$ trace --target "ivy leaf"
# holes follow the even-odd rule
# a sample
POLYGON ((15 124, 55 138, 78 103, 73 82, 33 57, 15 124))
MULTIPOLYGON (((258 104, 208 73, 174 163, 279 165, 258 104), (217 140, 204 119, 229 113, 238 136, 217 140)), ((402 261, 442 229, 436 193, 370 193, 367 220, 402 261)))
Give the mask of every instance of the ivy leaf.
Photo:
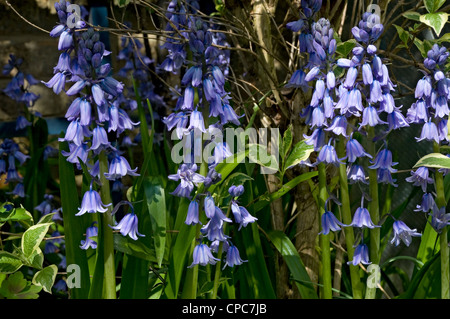
POLYGON ((438 37, 448 19, 448 14, 446 13, 441 12, 437 12, 435 13, 430 13, 423 15, 420 16, 420 21, 425 24, 433 28, 438 37))
POLYGON ((429 13, 435 13, 445 2, 445 0, 424 0, 424 4, 426 9, 429 13))
POLYGON ((285 165, 285 169, 287 169, 296 165, 303 161, 307 160, 312 152, 314 151, 314 147, 311 145, 306 144, 304 141, 301 141, 295 145, 292 151, 289 155, 286 161, 285 165))
POLYGON ((49 228, 52 223, 42 223, 44 224, 39 224, 32 226, 24 232, 24 234, 22 238, 21 247, 25 258, 32 260, 36 252, 40 252, 39 246, 47 232, 49 228))
POLYGON ((35 274, 32 280, 32 283, 37 286, 42 286, 43 290, 51 294, 51 289, 54 283, 58 269, 56 265, 50 265, 39 271, 35 274))
POLYGON ((418 21, 419 23, 420 19, 420 13, 412 11, 408 11, 403 13, 402 12, 402 17, 403 16, 408 19, 416 21, 418 21))
POLYGON ((13 273, 15 272, 21 268, 23 264, 20 258, 16 256, 15 255, 5 251, 0 251, 0 273, 9 274, 9 273, 13 273))
POLYGON ((415 164, 413 168, 416 168, 422 166, 433 168, 443 168, 450 169, 450 158, 440 153, 432 153, 423 157, 415 164))
POLYGON ((408 31, 405 30, 400 26, 394 24, 394 26, 396 29, 400 39, 405 45, 407 45, 410 35, 408 31))

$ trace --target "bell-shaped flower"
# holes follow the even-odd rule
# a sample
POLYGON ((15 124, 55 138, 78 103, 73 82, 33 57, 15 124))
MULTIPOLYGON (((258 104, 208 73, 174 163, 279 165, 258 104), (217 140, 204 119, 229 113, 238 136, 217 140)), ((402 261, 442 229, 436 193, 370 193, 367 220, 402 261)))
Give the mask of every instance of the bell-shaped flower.
POLYGON ((80 248, 84 250, 86 250, 90 248, 95 249, 97 248, 97 243, 96 238, 98 235, 98 229, 96 225, 94 225, 98 222, 93 222, 91 226, 86 229, 86 238, 85 240, 81 240, 81 244, 80 248))
POLYGON ((79 212, 74 216, 80 216, 86 213, 98 213, 96 212, 103 213, 105 212, 109 209, 105 208, 113 204, 110 203, 106 205, 104 204, 103 203, 99 194, 99 193, 91 188, 91 189, 85 192, 83 196, 82 202, 80 208, 78 208, 79 212))
POLYGON ((227 267, 226 266, 230 267, 234 267, 236 265, 240 265, 248 261, 246 260, 242 260, 240 256, 239 251, 237 247, 233 245, 230 245, 227 252, 225 263, 223 268, 227 267))
POLYGON ((137 215, 133 212, 132 212, 125 215, 116 226, 110 226, 112 229, 117 230, 124 236, 128 236, 134 240, 136 240, 139 238, 136 236, 145 237, 145 235, 139 233, 138 230, 138 219, 137 215))
POLYGON ((332 231, 336 231, 341 230, 341 226, 343 227, 347 225, 345 225, 338 220, 332 212, 326 210, 324 214, 322 215, 321 220, 322 231, 318 234, 326 235, 329 234, 330 230, 332 231))
POLYGON ((214 257, 209 247, 205 244, 200 244, 196 246, 195 246, 193 254, 193 261, 191 265, 187 268, 191 268, 196 265, 207 266, 205 265, 210 264, 214 265, 219 259, 214 257))
POLYGON ((433 179, 429 177, 429 171, 428 167, 422 166, 420 166, 417 170, 413 171, 411 171, 411 176, 407 178, 406 179, 407 182, 413 183, 413 186, 419 186, 422 188, 423 192, 426 192, 427 186, 429 184, 433 184, 434 180, 433 179))
POLYGON ((109 180, 113 180, 124 177, 124 176, 128 175, 135 176, 140 176, 137 172, 136 174, 137 168, 133 169, 132 170, 128 162, 124 157, 117 154, 116 154, 112 160, 109 166, 109 172, 104 174, 107 179, 109 180))
POLYGON ((396 220, 393 224, 393 232, 394 236, 390 242, 396 246, 398 246, 402 241, 408 248, 412 241, 412 237, 419 237, 422 235, 415 230, 417 229, 412 229, 407 226, 404 222, 400 220, 396 220))
POLYGON ((369 254, 368 247, 367 245, 362 243, 363 244, 360 244, 355 248, 352 261, 348 261, 347 264, 350 265, 357 266, 361 263, 365 265, 368 265, 372 263, 369 260, 369 254))

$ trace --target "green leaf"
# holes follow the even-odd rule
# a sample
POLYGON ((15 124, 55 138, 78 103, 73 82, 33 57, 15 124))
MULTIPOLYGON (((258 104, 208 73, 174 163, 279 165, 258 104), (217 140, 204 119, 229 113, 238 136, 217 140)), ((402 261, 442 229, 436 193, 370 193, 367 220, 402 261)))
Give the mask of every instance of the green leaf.
POLYGON ((356 45, 356 40, 354 39, 349 39, 351 40, 346 40, 348 41, 338 43, 336 49, 336 53, 342 57, 347 57, 348 55, 356 45))
POLYGON ((272 202, 281 197, 292 189, 296 186, 302 182, 310 179, 318 175, 317 171, 312 172, 308 172, 298 176, 291 180, 285 184, 277 191, 273 193, 269 194, 267 193, 260 196, 254 205, 254 211, 257 212, 272 202))
POLYGON ((435 299, 440 298, 440 274, 441 276, 440 269, 440 253, 436 253, 438 254, 433 255, 431 259, 427 261, 423 267, 413 276, 407 290, 398 297, 401 299, 424 299, 433 298, 435 299))
POLYGON ((293 127, 291 123, 285 132, 283 138, 283 143, 280 145, 283 145, 280 151, 282 158, 285 159, 292 145, 293 137, 293 127))
MULTIPOLYGON (((10 203, 4 203, 2 206, 2 209, 0 209, 0 223, 3 223, 7 221, 16 221, 20 222, 27 221, 32 221, 33 219, 32 215, 25 209, 22 207, 14 208, 9 211, 5 211, 7 210, 3 208, 5 206, 3 205, 12 204, 10 203)), ((31 224, 27 223, 27 226, 31 226, 31 224)))
POLYGON ((250 163, 256 163, 265 168, 269 169, 275 173, 279 168, 278 158, 273 154, 273 150, 269 153, 265 145, 255 144, 249 144, 249 151, 248 156, 250 163))
POLYGON ((420 13, 412 11, 408 11, 403 13, 402 12, 402 17, 403 16, 408 19, 416 21, 418 21, 419 23, 420 19, 420 13))
POLYGON ((49 228, 52 223, 45 223, 43 224, 39 224, 32 226, 24 232, 22 239, 21 245, 22 251, 26 259, 30 259, 35 256, 33 255, 38 252, 39 246, 47 232, 49 228))
POLYGON ((163 261, 166 239, 166 212, 165 191, 159 178, 150 178, 144 181, 144 188, 148 210, 150 217, 155 250, 158 266, 161 267, 162 259, 163 261))
POLYGON ((394 26, 396 29, 400 39, 406 46, 408 42, 410 36, 408 31, 405 30, 400 26, 394 24, 394 26))
POLYGON ((424 0, 424 4, 426 9, 429 13, 435 13, 445 2, 445 0, 424 0))
POLYGON ((13 254, 5 251, 0 251, 0 273, 9 274, 9 273, 13 273, 20 269, 21 268, 23 264, 20 258, 13 254))
POLYGON ((310 278, 305 268, 295 247, 291 241, 283 232, 279 231, 274 231, 272 230, 267 233, 271 241, 283 257, 287 265, 298 288, 301 295, 302 299, 318 299, 318 297, 310 278))
MULTIPOLYGON (((74 264, 79 265, 81 277, 80 284, 80 288, 74 288, 70 289, 71 298, 76 299, 87 299, 91 283, 89 269, 87 260, 86 251, 79 248, 81 240, 85 239, 83 234, 86 232, 86 228, 93 222, 91 214, 85 214, 81 216, 75 216, 78 212, 79 203, 78 192, 75 182, 75 176, 73 163, 67 162, 65 157, 59 151, 58 165, 59 169, 60 185, 61 202, 64 225, 65 247, 67 265, 74 264)), ((64 150, 68 151, 68 144, 65 142, 59 144, 59 150, 64 150)))
POLYGON ((43 290, 51 294, 51 289, 53 285, 58 271, 58 267, 55 265, 50 265, 39 271, 35 274, 32 280, 32 283, 37 286, 42 286, 43 290))
POLYGON ((450 158, 440 153, 432 153, 423 157, 415 164, 413 168, 417 168, 418 167, 423 166, 431 168, 445 168, 450 169, 450 158))
POLYGON ((146 246, 140 241, 135 241, 127 236, 125 237, 120 234, 114 234, 114 246, 115 250, 116 250, 135 257, 152 262, 157 262, 154 251, 150 248, 146 246))
POLYGON ((39 297, 38 292, 43 288, 37 286, 31 285, 31 283, 24 279, 22 272, 16 272, 8 277, 7 279, 3 281, 0 290, 0 295, 1 295, 8 299, 36 299, 39 297))
POLYGON ((296 165, 303 161, 307 160, 312 152, 314 151, 314 146, 306 144, 304 141, 299 141, 294 147, 292 151, 286 161, 285 165, 285 169, 287 169, 296 165))
POLYGON ((425 24, 433 28, 438 37, 448 19, 448 14, 446 13, 441 12, 437 12, 435 13, 430 13, 423 15, 420 16, 420 21, 425 24))

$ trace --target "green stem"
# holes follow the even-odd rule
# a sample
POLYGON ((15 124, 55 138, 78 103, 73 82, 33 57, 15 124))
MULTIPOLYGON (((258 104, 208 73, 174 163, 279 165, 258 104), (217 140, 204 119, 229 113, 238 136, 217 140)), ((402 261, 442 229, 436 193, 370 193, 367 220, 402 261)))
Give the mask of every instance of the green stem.
MULTIPOLYGON (((448 228, 446 225, 442 230, 440 234, 440 242, 441 264, 441 299, 450 299, 450 279, 449 256, 449 250, 447 236, 448 228)), ((437 194, 436 201, 438 208, 446 207, 446 202, 445 195, 443 174, 436 169, 435 175, 436 193, 437 194)), ((434 143, 434 152, 440 153, 440 148, 438 143, 434 143)))
POLYGON ((218 291, 219 283, 221 268, 221 259, 223 251, 223 242, 220 242, 219 246, 218 251, 217 257, 219 260, 216 264, 214 279, 213 291, 212 295, 212 299, 217 299, 217 295, 218 291))
MULTIPOLYGON (((330 234, 325 235, 321 234, 320 237, 321 257, 322 261, 322 297, 325 299, 332 299, 332 291, 331 268, 330 243, 330 234)), ((326 183, 326 165, 323 163, 318 164, 319 190, 319 208, 320 218, 325 212, 325 204, 328 197, 328 193, 326 183)))
MULTIPOLYGON (((107 211, 101 215, 101 220, 103 232, 104 254, 104 299, 116 299, 115 263, 114 260, 114 248, 113 233, 111 227, 108 225, 113 225, 112 214, 112 208, 110 205, 107 211)), ((103 150, 99 155, 100 180, 102 185, 100 191, 101 197, 104 204, 112 203, 109 182, 103 174, 108 171, 108 163, 106 155, 103 150)))
MULTIPOLYGON (((378 224, 379 220, 380 220, 379 207, 378 184, 377 179, 377 169, 369 169, 369 193, 371 200, 369 206, 369 211, 371 219, 374 224, 378 224)), ((379 254, 380 242, 380 229, 381 228, 377 227, 370 230, 370 261, 374 264, 379 264, 380 258, 379 254)), ((368 134, 369 138, 368 149, 369 153, 375 158, 376 155, 375 144, 373 141, 375 135, 373 127, 369 127, 368 134)))
MULTIPOLYGON (((349 196, 349 192, 347 174, 347 168, 346 164, 340 164, 339 168, 340 190, 340 199, 342 204, 341 208, 342 212, 343 223, 347 225, 351 224, 352 220, 352 216, 349 196)), ((349 269, 350 270, 350 274, 352 289, 354 299, 362 299, 362 294, 360 277, 359 272, 359 267, 351 265, 349 269)), ((354 251, 354 233, 352 227, 344 227, 345 237, 346 241, 346 245, 348 256, 349 261, 353 259, 354 251)), ((341 158, 345 156, 345 149, 344 140, 340 140, 338 143, 338 151, 341 158)))

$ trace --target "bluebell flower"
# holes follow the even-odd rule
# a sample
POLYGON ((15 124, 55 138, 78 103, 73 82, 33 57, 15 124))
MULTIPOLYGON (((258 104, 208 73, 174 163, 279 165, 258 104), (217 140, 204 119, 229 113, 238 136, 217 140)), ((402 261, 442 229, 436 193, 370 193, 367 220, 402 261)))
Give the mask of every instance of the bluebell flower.
POLYGON ((232 267, 233 267, 236 265, 240 265, 248 261, 246 260, 242 260, 240 256, 239 251, 237 247, 233 245, 230 245, 227 252, 226 259, 223 269, 227 266, 232 267))
POLYGON ((394 111, 388 114, 387 117, 388 124, 389 130, 395 130, 404 127, 408 127, 409 125, 407 121, 403 115, 399 110, 401 108, 394 108, 394 111))
POLYGON ((241 196, 244 192, 244 188, 243 185, 239 185, 239 186, 232 185, 228 190, 229 194, 233 197, 237 197, 241 196))
POLYGON ((364 151, 363 147, 362 146, 356 139, 351 138, 347 141, 346 148, 346 156, 349 162, 353 163, 354 162, 359 158, 364 156, 367 157, 372 158, 372 156, 364 151))
POLYGON ((330 131, 334 133, 336 135, 341 135, 345 137, 347 137, 347 120, 345 116, 336 116, 329 127, 324 130, 326 131, 330 131))
POLYGON ((329 234, 330 230, 332 231, 336 231, 341 230, 341 226, 343 227, 347 225, 345 225, 338 220, 332 212, 326 210, 324 214, 322 215, 321 220, 322 231, 318 234, 326 235, 329 234))
POLYGON ((387 149, 383 149, 377 154, 374 161, 372 161, 372 165, 368 167, 371 169, 387 169, 390 173, 395 173, 397 170, 392 167, 399 163, 393 162, 392 159, 392 155, 391 151, 387 149))
POLYGON ((433 195, 434 194, 429 193, 425 193, 422 197, 421 204, 416 206, 416 209, 413 211, 420 212, 418 211, 425 212, 425 213, 430 211, 436 205, 435 202, 433 195))
POLYGON ((319 151, 325 144, 325 133, 323 129, 321 128, 315 128, 317 129, 313 130, 312 134, 309 136, 305 134, 302 136, 306 139, 304 140, 307 145, 313 145, 315 151, 319 151))
POLYGON ((349 183, 352 184, 359 182, 366 184, 368 184, 364 170, 364 168, 360 165, 354 164, 347 166, 347 178, 349 179, 349 183))
POLYGON ((437 127, 435 123, 431 121, 431 118, 429 121, 424 124, 419 138, 416 137, 416 140, 419 142, 423 140, 434 141, 439 144, 439 135, 437 127))
POLYGON ((16 125, 15 129, 17 130, 21 130, 31 125, 31 121, 30 123, 24 116, 21 115, 17 117, 16 121, 16 125))
POLYGON ((377 168, 377 179, 378 183, 386 184, 390 184, 395 187, 399 186, 396 183, 395 185, 396 180, 392 176, 390 169, 383 168, 379 168, 378 170, 377 168))
POLYGON ((12 192, 8 192, 5 194, 8 194, 16 196, 23 198, 25 197, 25 191, 23 183, 20 182, 16 184, 12 192))
POLYGON ((98 222, 93 222, 91 226, 86 229, 86 238, 85 240, 81 240, 81 244, 80 248, 84 250, 86 250, 89 248, 96 249, 97 247, 96 237, 98 236, 98 229, 96 225, 94 225, 98 222))
POLYGON ((92 189, 92 186, 90 190, 85 192, 82 201, 81 206, 78 210, 80 211, 74 216, 80 216, 86 213, 97 213, 95 212, 103 213, 107 211, 107 207, 112 205, 112 203, 107 204, 105 205, 102 201, 100 196, 98 192, 92 189))
POLYGON ((186 219, 185 223, 188 225, 191 225, 200 223, 199 218, 199 208, 198 201, 196 200, 192 200, 189 205, 186 219))
POLYGON ((361 121, 360 126, 364 126, 368 125, 373 127, 380 124, 387 124, 387 122, 382 121, 379 117, 378 113, 375 107, 374 107, 370 105, 364 109, 362 123, 361 121))
POLYGON ((411 176, 405 179, 409 182, 414 184, 412 185, 415 186, 421 186, 423 192, 426 192, 427 186, 428 184, 432 184, 434 181, 433 179, 429 177, 429 170, 428 168, 424 166, 420 166, 416 171, 411 171, 411 176))
POLYGON ((239 230, 243 227, 245 227, 250 223, 254 223, 257 219, 258 218, 252 216, 245 207, 241 206, 238 205, 236 201, 233 200, 231 204, 231 210, 234 216, 235 221, 240 225, 239 230))
POLYGON ((109 166, 109 172, 104 174, 106 178, 110 180, 114 180, 120 178, 121 178, 127 175, 134 176, 140 176, 137 172, 136 174, 137 168, 133 169, 132 170, 128 162, 124 157, 119 155, 120 154, 116 154, 113 158, 109 166))
POLYGON ((185 197, 191 198, 189 197, 194 188, 194 186, 204 182, 205 177, 197 173, 196 174, 197 169, 197 165, 193 164, 190 166, 186 164, 182 164, 178 170, 177 174, 172 174, 168 176, 168 179, 176 181, 180 180, 180 183, 172 194, 176 196, 185 197))
POLYGON ((187 268, 191 268, 196 265, 207 266, 205 265, 210 264, 214 265, 219 259, 214 257, 211 252, 210 248, 205 244, 198 244, 200 245, 195 246, 193 254, 193 261, 191 265, 187 268))
POLYGON ((323 163, 336 165, 343 164, 342 160, 338 158, 336 151, 333 145, 331 145, 331 139, 328 144, 323 146, 319 153, 317 160, 317 163, 323 162, 323 163))
POLYGON ((430 223, 433 228, 437 233, 441 233, 443 228, 448 225, 450 225, 450 214, 446 212, 446 207, 444 206, 440 208, 439 209, 435 203, 432 213, 428 213, 431 217, 431 219, 430 223))
POLYGON ((355 249, 352 261, 348 261, 347 264, 350 265, 356 266, 360 263, 367 265, 372 264, 369 260, 369 255, 368 246, 365 244, 359 244, 355 249))
POLYGON ((416 232, 416 229, 410 229, 404 222, 400 220, 396 220, 393 225, 393 229, 394 235, 391 241, 390 242, 396 246, 400 245, 401 240, 406 246, 410 245, 412 241, 412 237, 420 237, 421 235, 420 233, 416 232))
POLYGON ((365 208, 361 206, 357 208, 355 213, 353 217, 352 223, 348 226, 363 228, 365 228, 364 227, 372 229, 378 227, 382 227, 377 225, 376 225, 372 222, 369 211, 365 208))
POLYGON ((125 215, 116 226, 110 226, 112 229, 117 230, 124 236, 128 236, 134 240, 138 240, 137 236, 144 237, 146 236, 138 232, 138 219, 137 215, 133 212, 132 212, 125 215))

